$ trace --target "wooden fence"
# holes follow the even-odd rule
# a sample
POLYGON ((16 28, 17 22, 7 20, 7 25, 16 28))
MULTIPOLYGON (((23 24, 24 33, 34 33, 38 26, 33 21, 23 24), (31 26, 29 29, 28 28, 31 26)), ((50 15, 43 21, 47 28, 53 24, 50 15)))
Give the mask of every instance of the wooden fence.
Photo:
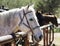
MULTIPOLYGON (((16 43, 11 35, 8 35, 0 37, 0 46, 3 46, 4 44, 11 43, 11 46, 16 46, 17 43, 16 43)), ((17 32, 16 35, 16 39, 20 38, 24 35, 27 35, 23 32, 17 32)), ((29 42, 27 38, 27 36, 25 36, 24 41, 25 41, 24 45, 27 46, 29 46, 29 44, 26 44, 29 42)))
POLYGON ((44 41, 43 46, 51 46, 52 42, 53 44, 54 38, 54 26, 51 24, 47 24, 49 25, 45 25, 41 27, 40 27, 43 31, 43 43, 44 41))
MULTIPOLYGON (((54 35, 53 26, 52 24, 48 24, 40 27, 43 31, 43 43, 44 41, 43 46, 46 46, 51 45, 54 39, 54 35)), ((16 44, 12 36, 11 35, 8 35, 0 37, 0 46, 2 46, 7 43, 11 43, 11 46, 16 46, 16 44)), ((24 36, 26 34, 23 32, 17 32, 16 35, 16 39, 22 37, 20 36, 24 36)), ((25 36, 24 40, 25 42, 23 46, 29 46, 29 41, 27 37, 28 36, 25 36)))

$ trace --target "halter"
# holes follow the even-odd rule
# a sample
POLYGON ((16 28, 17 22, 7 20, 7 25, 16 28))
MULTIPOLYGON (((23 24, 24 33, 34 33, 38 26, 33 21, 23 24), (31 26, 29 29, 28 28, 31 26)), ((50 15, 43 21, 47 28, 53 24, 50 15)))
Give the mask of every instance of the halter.
POLYGON ((19 16, 20 16, 21 20, 19 24, 19 27, 23 21, 24 17, 26 18, 27 21, 27 24, 23 23, 26 27, 30 29, 30 30, 34 35, 33 30, 34 30, 40 27, 40 26, 37 26, 33 28, 31 28, 28 20, 26 14, 31 13, 32 11, 29 11, 29 12, 25 13, 24 9, 23 9, 23 14, 24 15, 22 19, 19 13, 19 16), (27 24, 28 24, 28 25, 27 24))

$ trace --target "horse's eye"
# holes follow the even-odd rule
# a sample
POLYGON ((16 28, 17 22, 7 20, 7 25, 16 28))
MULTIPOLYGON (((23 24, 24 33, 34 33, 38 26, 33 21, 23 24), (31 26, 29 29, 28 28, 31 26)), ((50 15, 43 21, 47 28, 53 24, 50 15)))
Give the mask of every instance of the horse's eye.
POLYGON ((33 18, 28 19, 31 21, 33 21, 33 18))

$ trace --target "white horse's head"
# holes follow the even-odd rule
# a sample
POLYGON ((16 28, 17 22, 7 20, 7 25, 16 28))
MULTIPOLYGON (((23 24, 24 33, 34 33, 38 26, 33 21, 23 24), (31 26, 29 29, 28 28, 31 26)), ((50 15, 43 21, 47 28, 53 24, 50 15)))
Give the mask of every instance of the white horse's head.
POLYGON ((21 20, 23 21, 20 21, 20 25, 19 23, 20 27, 20 30, 27 32, 26 33, 30 31, 30 33, 31 31, 33 35, 35 39, 35 40, 40 41, 41 39, 42 33, 40 29, 40 26, 38 22, 36 17, 34 8, 31 6, 26 7, 28 6, 24 7, 23 6, 23 11, 20 12, 23 12, 23 15, 21 20))
POLYGON ((41 35, 42 37, 42 32, 41 32, 39 24, 36 17, 34 8, 31 6, 25 6, 25 7, 13 9, 5 12, 0 13, 0 22, 1 20, 0 25, 0 36, 10 34, 15 31, 14 28, 15 30, 18 25, 19 27, 19 29, 24 32, 28 33, 29 31, 32 32, 33 36, 35 37, 36 41, 40 41, 41 35))

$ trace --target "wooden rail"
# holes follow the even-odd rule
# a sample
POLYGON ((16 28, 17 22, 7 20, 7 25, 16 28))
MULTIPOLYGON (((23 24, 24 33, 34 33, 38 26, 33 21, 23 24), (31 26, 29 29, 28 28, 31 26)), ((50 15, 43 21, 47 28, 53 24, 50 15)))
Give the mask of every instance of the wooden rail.
POLYGON ((54 34, 53 25, 51 24, 47 24, 49 25, 45 25, 41 27, 40 27, 43 31, 43 43, 44 41, 43 46, 51 46, 52 43, 54 39, 54 34))
MULTIPOLYGON (((16 44, 12 36, 11 35, 7 35, 5 36, 1 36, 0 39, 0 46, 3 46, 4 44, 11 43, 11 46, 16 46, 16 44)), ((23 32, 17 32, 16 35, 16 39, 21 37, 19 36, 21 35, 22 36, 26 34, 23 32)), ((26 43, 29 43, 27 36, 27 34, 24 39, 25 43, 24 42, 24 46, 28 46, 30 45, 26 43)))
POLYGON ((45 25, 40 27, 40 29, 44 29, 44 28, 52 26, 51 22, 50 24, 45 25))

